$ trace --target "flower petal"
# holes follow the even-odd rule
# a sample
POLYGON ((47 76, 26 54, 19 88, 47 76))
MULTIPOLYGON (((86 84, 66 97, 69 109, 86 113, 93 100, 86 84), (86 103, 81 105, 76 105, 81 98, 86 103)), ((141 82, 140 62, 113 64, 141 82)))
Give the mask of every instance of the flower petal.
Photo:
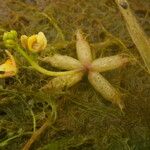
POLYGON ((33 46, 37 41, 37 36, 35 35, 33 35, 29 37, 28 40, 28 44, 27 42, 28 48, 29 50, 33 52, 37 52, 37 49, 33 48, 33 46))
POLYGON ((15 61, 13 57, 10 52, 6 50, 6 53, 9 57, 9 59, 5 61, 5 63, 1 65, 0 66, 0 71, 5 72, 1 74, 0 73, 0 78, 4 78, 13 76, 17 74, 17 69, 15 61))
POLYGON ((28 37, 26 35, 22 35, 20 40, 21 40, 22 47, 26 49, 28 48, 27 41, 28 43, 28 37))
POLYGON ((98 92, 101 93, 102 96, 107 100, 112 102, 113 103, 117 104, 121 110, 124 108, 123 102, 122 102, 120 94, 105 78, 97 72, 89 72, 89 73, 88 77, 89 81, 98 92))
POLYGON ((38 42, 40 46, 41 44, 41 50, 44 50, 46 48, 47 44, 47 40, 43 32, 39 32, 37 35, 37 44, 38 42))
POLYGON ((39 52, 45 49, 47 45, 47 40, 43 32, 39 32, 38 34, 30 36, 30 37, 25 36, 27 35, 22 35, 21 38, 21 43, 24 48, 28 49, 32 52, 39 52))

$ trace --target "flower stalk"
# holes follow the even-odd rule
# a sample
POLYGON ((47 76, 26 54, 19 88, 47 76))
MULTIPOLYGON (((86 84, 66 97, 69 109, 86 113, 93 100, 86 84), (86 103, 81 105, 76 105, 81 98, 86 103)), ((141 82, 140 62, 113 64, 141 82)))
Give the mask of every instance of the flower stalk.
POLYGON ((32 67, 41 73, 49 76, 62 76, 76 73, 77 72, 79 71, 77 70, 68 71, 58 72, 50 71, 46 69, 45 69, 37 64, 36 62, 31 59, 33 58, 29 58, 31 57, 21 48, 20 47, 19 45, 15 45, 17 46, 13 48, 18 51, 31 65, 32 67))
MULTIPOLYGON (((17 51, 30 63, 32 67, 41 73, 49 76, 63 76, 71 74, 73 74, 79 71, 78 69, 75 69, 71 71, 67 71, 59 72, 51 71, 47 70, 40 66, 33 60, 32 59, 19 45, 17 42, 17 32, 13 30, 9 31, 11 32, 5 32, 3 36, 3 40, 5 45, 7 48, 11 48, 17 51)), ((41 43, 41 38, 40 41, 39 43, 41 43)), ((44 46, 45 48, 45 45, 44 46)))

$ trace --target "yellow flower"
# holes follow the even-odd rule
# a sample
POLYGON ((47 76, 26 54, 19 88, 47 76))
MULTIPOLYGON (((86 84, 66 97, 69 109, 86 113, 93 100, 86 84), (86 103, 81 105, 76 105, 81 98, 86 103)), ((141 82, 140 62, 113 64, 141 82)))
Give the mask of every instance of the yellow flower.
POLYGON ((9 51, 5 50, 7 51, 5 51, 6 53, 9 57, 10 58, 6 60, 5 63, 1 64, 0 67, 0 78, 3 78, 15 76, 17 73, 17 69, 16 64, 14 58, 9 51))
POLYGON ((29 37, 25 35, 22 35, 21 38, 21 43, 23 47, 23 48, 28 49, 32 52, 39 52, 45 49, 47 45, 47 40, 43 32, 39 32, 38 34, 34 35, 33 35, 29 37))

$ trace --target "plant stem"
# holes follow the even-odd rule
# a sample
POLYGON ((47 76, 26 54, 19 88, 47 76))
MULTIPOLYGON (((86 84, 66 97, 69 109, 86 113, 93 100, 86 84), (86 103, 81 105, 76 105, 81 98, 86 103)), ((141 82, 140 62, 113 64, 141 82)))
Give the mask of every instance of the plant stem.
POLYGON ((29 140, 22 149, 23 150, 29 150, 31 146, 40 136, 46 129, 52 125, 52 124, 48 119, 38 130, 34 132, 29 140))
POLYGON ((51 117, 48 117, 48 118, 45 122, 39 129, 34 132, 33 133, 31 137, 24 146, 22 150, 29 150, 34 142, 38 140, 43 132, 44 132, 55 123, 57 116, 56 107, 54 106, 52 106, 52 110, 51 117))
POLYGON ((23 133, 16 135, 15 135, 1 142, 0 143, 0 147, 3 147, 9 144, 9 142, 15 139, 25 135, 29 135, 33 133, 31 132, 25 132, 27 133, 23 133))
POLYGON ((26 52, 23 52, 25 51, 21 48, 20 47, 18 44, 15 48, 28 62, 32 65, 32 67, 41 73, 42 73, 49 76, 64 76, 69 74, 73 74, 79 71, 79 70, 66 71, 62 72, 58 72, 50 71, 45 69, 40 66, 30 58, 26 52))

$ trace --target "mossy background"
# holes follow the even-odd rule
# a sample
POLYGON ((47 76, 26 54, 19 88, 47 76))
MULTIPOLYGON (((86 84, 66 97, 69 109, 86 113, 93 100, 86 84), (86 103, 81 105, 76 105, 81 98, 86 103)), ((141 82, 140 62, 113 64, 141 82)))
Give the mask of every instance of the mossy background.
MULTIPOLYGON (((121 113, 119 109, 103 99, 99 93, 95 91, 86 78, 71 88, 63 91, 58 91, 40 92, 39 89, 52 78, 41 74, 31 68, 27 62, 20 55, 13 51, 19 68, 19 74, 15 77, 0 80, 0 149, 5 150, 20 150, 31 136, 33 129, 33 120, 36 119, 36 129, 42 126, 50 112, 52 105, 56 105, 58 116, 55 123, 32 145, 31 149, 36 150, 150 150, 150 75, 145 71, 144 64, 137 50, 130 37, 126 28, 125 23, 114 0, 4 0, 0 0, 0 29, 2 39, 3 29, 8 31, 14 29, 18 32, 19 36, 23 34, 31 35, 43 30, 48 40, 48 46, 41 56, 46 56, 55 53, 60 53, 76 57, 75 47, 71 45, 61 48, 55 48, 50 45, 54 43, 62 42, 64 36, 67 41, 75 41, 75 30, 80 28, 85 32, 87 39, 90 43, 102 42, 104 39, 102 32, 102 26, 115 37, 119 38, 128 48, 128 53, 135 57, 138 62, 113 71, 107 72, 103 74, 113 86, 117 88, 122 92, 126 107, 124 114, 121 113), (56 30, 58 26, 60 30, 56 30)), ((150 36, 150 0, 130 0, 129 2, 136 17, 146 34, 150 36)), ((100 49, 92 49, 92 53, 94 53, 96 57, 113 55, 125 51, 115 46, 111 46, 104 50, 100 49)), ((0 45, 0 60, 4 63, 5 56, 3 44, 1 38, 0 45)), ((52 70, 50 66, 40 62, 40 65, 52 70)))

